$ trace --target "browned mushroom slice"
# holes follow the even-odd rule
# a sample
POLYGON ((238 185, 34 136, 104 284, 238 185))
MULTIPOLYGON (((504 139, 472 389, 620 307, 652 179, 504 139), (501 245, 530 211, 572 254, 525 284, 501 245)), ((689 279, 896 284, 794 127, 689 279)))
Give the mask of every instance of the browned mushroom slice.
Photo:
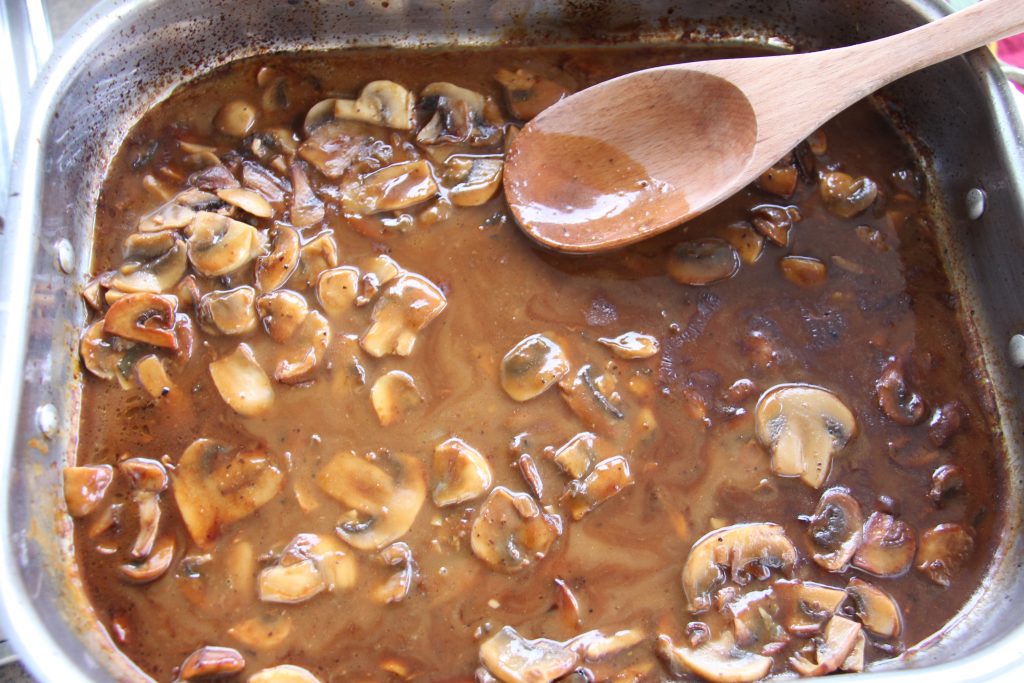
POLYGON ((856 615, 865 629, 875 635, 887 639, 899 638, 902 631, 902 614, 894 598, 882 589, 866 581, 853 576, 850 580, 846 590, 852 601, 856 615))
POLYGON ((325 210, 323 202, 314 192, 301 162, 291 163, 290 169, 292 185, 292 200, 290 212, 290 222, 297 227, 305 227, 320 222, 325 217, 325 210))
POLYGON ((335 455, 316 475, 317 482, 326 493, 350 508, 358 515, 338 525, 337 534, 349 545, 362 550, 376 550, 386 546, 403 536, 411 527, 426 497, 426 479, 424 468, 416 458, 402 454, 378 457, 374 462, 350 452, 342 452, 335 455))
POLYGON ((880 512, 874 512, 865 523, 863 531, 863 542, 853 557, 852 564, 859 569, 877 576, 888 577, 900 576, 908 570, 913 560, 917 546, 916 535, 912 527, 900 520, 896 520, 892 515, 880 512))
POLYGON ((811 257, 790 255, 779 259, 779 267, 784 277, 790 282, 802 287, 811 287, 819 285, 825 282, 827 278, 827 267, 825 263, 818 259, 811 257))
POLYGON ((866 638, 862 630, 858 635, 853 648, 848 656, 840 666, 841 671, 854 673, 862 671, 864 667, 864 659, 866 643, 866 638))
POLYGON ((534 334, 525 338, 515 345, 503 358, 501 368, 501 383, 503 388, 510 397, 517 401, 527 401, 541 394, 567 375, 570 369, 569 361, 561 346, 550 338, 542 334, 534 334))
POLYGON ((131 583, 142 584, 153 582, 161 577, 166 573, 173 561, 175 550, 175 541, 173 536, 165 536, 154 544, 152 551, 144 561, 137 564, 127 563, 120 566, 120 571, 123 577, 131 583))
POLYGON ((787 199, 792 196, 796 189, 799 178, 799 173, 796 167, 789 161, 783 160, 767 170, 756 181, 758 187, 768 192, 787 199))
POLYGON ((813 514, 809 519, 808 533, 814 550, 813 559, 818 565, 831 572, 844 572, 862 540, 863 519, 859 504, 844 487, 832 487, 823 493, 813 514))
POLYGON ((157 537, 161 516, 160 499, 157 493, 149 491, 136 491, 132 496, 138 507, 139 527, 138 534, 130 552, 131 558, 138 559, 147 557, 151 552, 157 537))
POLYGON ((766 204, 758 206, 751 210, 750 223, 756 231, 774 244, 786 248, 789 244, 789 233, 794 221, 799 219, 794 208, 766 204))
POLYGON ((614 376, 610 374, 595 376, 591 364, 584 364, 572 378, 566 377, 559 382, 560 394, 573 412, 588 428, 603 432, 609 431, 625 416, 621 408, 622 404, 621 395, 614 390, 614 376))
MULTIPOLYGON (((326 120, 315 128, 298 149, 299 156, 310 163, 323 175, 332 179, 342 178, 348 169, 363 158, 372 155, 375 140, 370 126, 358 122, 332 120, 330 111, 325 111, 326 120)), ((333 109, 330 105, 338 100, 327 100, 311 108, 309 115, 315 117, 321 114, 316 108, 333 109)))
POLYGON ((317 299, 326 314, 332 318, 336 318, 352 310, 355 306, 360 277, 359 269, 351 266, 343 266, 326 270, 321 273, 317 281, 317 299))
POLYGON ((222 398, 235 412, 248 417, 262 415, 270 409, 274 401, 274 389, 266 374, 257 362, 249 346, 242 343, 231 353, 209 364, 209 371, 216 387, 222 398))
POLYGON ((627 459, 620 455, 599 462, 585 479, 569 482, 562 499, 566 504, 574 520, 579 520, 610 498, 634 483, 627 459))
POLYGON ((532 497, 524 493, 515 493, 504 487, 496 487, 491 493, 481 507, 472 525, 471 534, 471 549, 476 556, 493 568, 509 572, 519 571, 543 558, 562 531, 561 519, 556 515, 544 513, 532 497))
POLYGON ((790 640, 789 636, 785 633, 776 621, 775 597, 772 589, 747 592, 723 603, 719 610, 730 620, 737 645, 744 648, 752 647, 756 644, 760 646, 763 652, 765 648, 772 649, 772 644, 783 645, 790 640))
POLYGON ((275 369, 274 377, 277 381, 287 384, 294 384, 310 380, 313 373, 321 364, 331 340, 331 329, 326 319, 317 311, 310 311, 293 337, 300 346, 300 355, 296 358, 282 360, 275 369))
POLYGON ((225 202, 240 209, 245 212, 258 218, 273 218, 275 213, 273 207, 267 199, 259 193, 252 190, 241 188, 227 188, 216 191, 217 196, 225 202))
POLYGON ((862 177, 855 179, 845 173, 835 172, 822 174, 819 184, 819 194, 827 209, 832 213, 842 218, 851 218, 865 211, 873 205, 879 192, 877 186, 870 178, 862 177))
POLYGON ((85 517, 95 510, 103 500, 113 477, 113 468, 109 465, 90 465, 64 468, 63 475, 64 494, 69 514, 75 518, 85 517))
POLYGON ((164 348, 177 349, 178 341, 175 333, 176 311, 176 299, 170 296, 147 293, 132 293, 122 297, 111 306, 104 318, 103 332, 126 339, 164 348))
POLYGON ((247 264, 264 251, 264 236, 252 226, 224 215, 203 211, 196 214, 189 226, 188 251, 189 260, 197 272, 208 277, 216 277, 234 272, 247 264))
POLYGON ((960 524, 952 523, 945 523, 928 530, 922 534, 920 548, 917 555, 917 568, 938 585, 948 587, 970 557, 974 549, 974 541, 971 533, 960 524))
POLYGON ((180 193, 153 211, 141 218, 138 225, 139 232, 158 232, 168 230, 177 230, 188 226, 197 211, 215 207, 220 202, 216 196, 207 192, 192 188, 180 193))
POLYGON ((408 356, 414 348, 417 334, 445 309, 448 302, 439 288, 426 278, 416 273, 404 272, 389 284, 374 305, 370 326, 360 340, 361 347, 372 356, 377 357, 388 355, 408 356))
POLYGON ((243 335, 255 329, 257 322, 255 306, 255 291, 252 287, 245 285, 230 290, 209 292, 201 297, 198 308, 199 322, 207 332, 228 335, 243 335))
POLYGON ((761 444, 772 453, 772 471, 782 476, 798 476, 811 487, 820 488, 828 476, 833 455, 845 447, 856 433, 856 422, 852 413, 836 395, 823 388, 809 385, 783 384, 770 389, 761 396, 755 409, 756 435, 761 444))
POLYGON ((876 383, 876 388, 879 404, 884 414, 890 419, 899 424, 907 426, 918 424, 924 419, 927 408, 923 398, 917 393, 911 390, 905 378, 905 369, 903 361, 899 358, 893 357, 884 368, 879 379, 876 383))
POLYGON ((412 410, 421 404, 424 400, 416 386, 414 379, 408 374, 402 371, 392 370, 379 377, 372 386, 370 392, 371 402, 381 425, 388 426, 402 419, 412 410))
POLYGON ((772 590, 778 609, 779 623, 790 633, 797 637, 806 638, 819 634, 826 623, 836 612, 846 599, 846 593, 841 589, 817 583, 795 580, 778 580, 772 584, 772 590))
POLYGON ((315 534, 300 534, 293 539, 285 550, 285 554, 291 553, 301 558, 310 558, 314 560, 324 581, 327 590, 331 592, 347 590, 354 587, 357 579, 358 569, 354 556, 344 549, 340 540, 334 537, 322 536, 315 534))
POLYGON ((554 81, 538 76, 519 68, 515 72, 502 68, 495 73, 495 78, 504 88, 509 109, 515 118, 525 121, 532 119, 542 111, 568 95, 570 91, 564 86, 554 81))
POLYGON ((187 251, 185 243, 168 232, 137 233, 129 237, 129 241, 133 240, 137 242, 149 236, 160 236, 159 241, 153 244, 151 248, 137 249, 126 255, 127 260, 110 280, 109 286, 123 292, 142 292, 155 293, 168 292, 184 275, 188 265, 187 251))
POLYGON ((123 460, 118 463, 118 468, 128 479, 134 490, 159 493, 165 490, 169 482, 167 471, 161 462, 148 458, 134 457, 123 460))
POLYGON ((417 567, 414 561, 412 553, 407 544, 399 541, 381 550, 379 556, 381 561, 387 566, 396 567, 395 572, 386 580, 373 590, 372 597, 376 602, 383 604, 390 604, 400 602, 408 596, 417 574, 417 567))
POLYGON ((305 320, 310 311, 305 298, 295 292, 288 290, 279 290, 266 294, 260 295, 256 301, 256 310, 268 335, 276 342, 283 343, 292 337, 305 320))
POLYGON ((153 399, 158 399, 169 395, 175 387, 167 373, 162 360, 158 356, 150 354, 139 359, 134 366, 134 371, 136 379, 145 392, 153 399))
POLYGON ((432 500, 439 507, 458 505, 482 496, 491 488, 492 476, 490 465, 481 453, 459 438, 452 437, 439 444, 434 451, 432 463, 432 500))
POLYGON ((559 642, 546 639, 526 640, 510 626, 506 626, 481 643, 479 653, 481 662, 489 672, 505 683, 549 683, 558 679, 573 670, 579 661, 579 656, 574 650, 559 642))
POLYGON ((256 259, 255 278, 257 288, 262 292, 269 292, 277 289, 284 285, 295 270, 299 259, 300 241, 297 231, 290 227, 282 225, 277 225, 270 232, 271 248, 270 253, 264 256, 260 256, 256 259))
POLYGON ((258 580, 259 599, 264 602, 294 604, 309 600, 324 590, 326 585, 316 564, 313 559, 304 559, 293 563, 274 565, 261 570, 258 580))
POLYGON ((341 203, 343 210, 348 214, 371 215, 386 211, 395 211, 407 208, 431 199, 438 193, 438 188, 431 165, 425 159, 395 163, 368 174, 356 182, 344 188, 341 203))
POLYGON ((796 549, 781 526, 773 523, 748 523, 729 526, 709 532, 694 544, 687 558, 682 574, 682 585, 691 611, 698 612, 710 608, 712 591, 724 582, 728 575, 735 583, 742 584, 747 583, 751 571, 762 577, 767 576, 770 569, 777 569, 787 576, 792 573, 798 558, 796 549), (723 567, 729 570, 729 574, 723 573, 723 567))
POLYGON ((239 672, 245 668, 245 660, 239 652, 231 648, 215 646, 204 646, 191 653, 184 661, 180 668, 179 676, 182 681, 225 677, 239 672))
POLYGON ((240 138, 244 137, 251 132, 256 122, 256 108, 244 100, 233 100, 224 104, 218 111, 214 117, 213 124, 218 131, 230 136, 240 138))
POLYGON ((338 262, 337 247, 331 231, 327 230, 317 236, 301 247, 295 275, 291 278, 291 288, 298 290, 304 290, 315 285, 321 273, 336 266, 338 262))
POLYGON ((941 505, 945 497, 963 488, 964 484, 964 479, 963 474, 957 465, 940 465, 932 474, 932 485, 927 496, 937 505, 941 505))
POLYGON ((117 378, 123 383, 124 378, 120 370, 120 364, 124 353, 115 349, 113 339, 104 333, 104 321, 100 320, 87 327, 83 333, 80 342, 80 352, 84 365, 94 375, 105 380, 111 380, 117 378))
POLYGON ((740 269, 740 259, 738 253, 727 241, 717 238, 704 238, 681 242, 671 250, 667 263, 667 270, 670 277, 681 284, 696 286, 706 286, 732 277, 740 269))
POLYGON ((261 670, 249 677, 248 683, 321 683, 319 679, 306 669, 293 665, 289 665, 285 664, 272 667, 261 670))
POLYGON ((613 338, 599 338, 598 342, 611 349, 614 354, 625 359, 644 359, 659 354, 660 346, 657 338, 651 335, 630 331, 613 338))
POLYGON ((342 99, 334 100, 334 118, 359 121, 401 130, 412 130, 414 122, 413 118, 414 96, 410 91, 395 82, 387 80, 378 80, 366 84, 356 100, 342 99))
POLYGON ((291 633, 292 621, 288 616, 277 614, 263 614, 247 619, 228 629, 227 634, 248 648, 259 651, 273 649, 284 643, 291 633))
POLYGON ((494 197, 501 185, 503 169, 503 157, 482 156, 478 157, 461 157, 454 155, 448 160, 464 158, 469 160, 467 172, 458 178, 458 183, 451 188, 448 195, 452 205, 464 207, 469 207, 482 205, 494 197))
POLYGON ((259 450, 240 450, 211 439, 198 439, 187 448, 171 474, 175 501, 191 537, 200 548, 209 548, 225 527, 248 516, 274 498, 284 486, 284 475, 282 470, 268 454, 259 450))
POLYGON ((578 479, 586 475, 597 458, 595 445, 597 437, 589 432, 581 432, 573 437, 556 451, 553 457, 556 464, 568 475, 574 479, 578 479))
POLYGON ((742 263, 749 265, 757 262, 763 254, 765 238, 760 234, 747 222, 738 222, 727 226, 723 231, 723 236, 737 252, 742 263))
POLYGON ((665 660, 676 675, 694 674, 706 680, 721 683, 749 683, 765 677, 770 671, 773 663, 772 658, 746 651, 737 647, 731 632, 725 631, 717 639, 703 643, 697 647, 682 646, 677 648, 670 637, 666 635, 659 636, 656 649, 659 655, 665 660))
POLYGON ((820 676, 837 670, 848 658, 857 644, 861 633, 861 625, 847 618, 837 615, 831 618, 826 626, 822 637, 817 641, 814 653, 815 661, 811 661, 799 654, 789 659, 791 667, 804 676, 820 676))

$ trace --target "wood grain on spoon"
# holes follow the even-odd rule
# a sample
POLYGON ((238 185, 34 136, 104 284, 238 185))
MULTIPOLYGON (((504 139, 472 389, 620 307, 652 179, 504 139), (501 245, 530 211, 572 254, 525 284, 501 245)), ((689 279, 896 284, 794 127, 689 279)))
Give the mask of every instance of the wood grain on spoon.
POLYGON ((542 112, 522 129, 509 149, 504 178, 506 195, 516 221, 534 239, 553 248, 571 252, 591 252, 621 247, 661 232, 697 216, 740 190, 791 150, 800 141, 840 111, 884 85, 907 74, 1024 29, 1024 0, 986 0, 975 6, 908 32, 868 43, 816 53, 701 62, 648 69, 604 82, 575 94, 542 112))

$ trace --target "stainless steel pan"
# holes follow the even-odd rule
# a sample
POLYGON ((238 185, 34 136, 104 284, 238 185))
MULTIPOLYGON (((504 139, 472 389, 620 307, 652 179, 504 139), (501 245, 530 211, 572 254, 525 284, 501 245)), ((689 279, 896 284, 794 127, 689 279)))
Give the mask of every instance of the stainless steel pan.
MULTIPOLYGON (((3 628, 31 671, 43 680, 65 682, 144 679, 108 642, 85 600, 74 566, 60 483, 61 467, 74 457, 81 379, 76 360, 77 334, 86 313, 77 291, 89 271, 95 201, 104 170, 123 135, 145 110, 181 82, 237 58, 271 51, 366 46, 418 47, 427 45, 560 44, 681 41, 692 42, 789 40, 800 49, 840 46, 902 31, 948 11, 937 0, 717 0, 580 0, 428 1, 310 0, 119 0, 102 4, 57 47, 55 58, 36 86, 17 144, 0 284, 9 308, 0 357, 0 595, 3 628)), ((988 385, 996 430, 1005 444, 1006 520, 1002 543, 983 588, 948 631, 901 661, 858 676, 862 681, 1019 680, 1024 672, 1024 553, 1020 542, 1024 500, 1021 400, 1024 395, 1024 371, 1013 366, 1010 339, 1024 328, 1024 130, 1012 111, 1011 94, 989 53, 981 51, 904 79, 883 93, 928 158, 937 213, 943 257, 960 297, 964 325, 980 353, 979 374, 988 385)))

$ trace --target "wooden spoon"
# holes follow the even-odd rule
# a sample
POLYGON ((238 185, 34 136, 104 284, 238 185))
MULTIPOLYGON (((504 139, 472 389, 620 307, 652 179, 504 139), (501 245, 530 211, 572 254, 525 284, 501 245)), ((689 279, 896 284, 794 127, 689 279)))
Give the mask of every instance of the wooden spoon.
POLYGON ((835 114, 879 88, 903 76, 1024 29, 1024 0, 985 0, 978 5, 904 33, 859 45, 814 53, 709 61, 659 67, 628 74, 581 91, 546 109, 523 128, 509 149, 504 178, 505 193, 517 223, 535 240, 564 252, 592 252, 617 248, 663 232, 706 211, 746 186, 835 114))

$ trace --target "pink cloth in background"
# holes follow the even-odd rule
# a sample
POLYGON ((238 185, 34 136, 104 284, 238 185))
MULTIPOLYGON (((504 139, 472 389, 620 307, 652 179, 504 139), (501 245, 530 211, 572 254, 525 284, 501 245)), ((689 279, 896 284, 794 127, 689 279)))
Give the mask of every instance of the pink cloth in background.
MULTIPOLYGON (((1020 34, 998 42, 997 47, 997 56, 1006 63, 1019 67, 1024 68, 1024 34, 1020 34)), ((1024 87, 1017 85, 1018 89, 1024 92, 1024 87)))

